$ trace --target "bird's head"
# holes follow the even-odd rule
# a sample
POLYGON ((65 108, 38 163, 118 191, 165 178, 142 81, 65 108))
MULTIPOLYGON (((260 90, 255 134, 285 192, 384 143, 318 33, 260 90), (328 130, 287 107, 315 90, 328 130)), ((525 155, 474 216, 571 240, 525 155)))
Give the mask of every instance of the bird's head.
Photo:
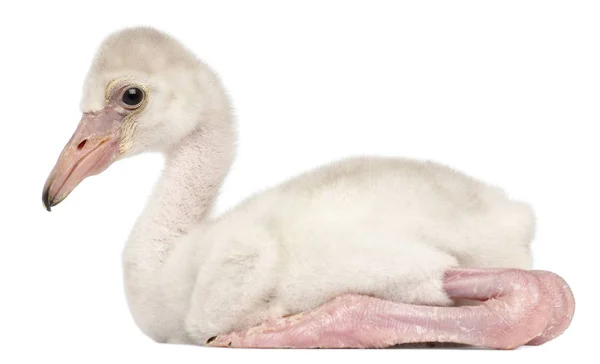
POLYGON ((187 135, 199 127, 203 119, 202 115, 216 112, 229 106, 216 76, 189 51, 170 36, 151 28, 140 27, 126 29, 110 35, 101 44, 93 61, 84 84, 81 102, 82 117, 73 135, 64 148, 46 182, 43 193, 44 206, 49 210, 64 199, 86 177, 98 174, 103 171, 116 160, 146 151, 166 152, 187 135))

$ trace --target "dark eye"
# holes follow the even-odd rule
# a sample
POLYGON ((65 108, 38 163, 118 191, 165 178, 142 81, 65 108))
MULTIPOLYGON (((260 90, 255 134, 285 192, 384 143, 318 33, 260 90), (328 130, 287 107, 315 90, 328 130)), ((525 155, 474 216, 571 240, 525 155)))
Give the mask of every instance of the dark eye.
POLYGON ((139 106, 142 102, 144 98, 144 94, 142 90, 138 88, 134 87, 132 87, 125 90, 122 97, 122 100, 124 104, 132 107, 139 106))

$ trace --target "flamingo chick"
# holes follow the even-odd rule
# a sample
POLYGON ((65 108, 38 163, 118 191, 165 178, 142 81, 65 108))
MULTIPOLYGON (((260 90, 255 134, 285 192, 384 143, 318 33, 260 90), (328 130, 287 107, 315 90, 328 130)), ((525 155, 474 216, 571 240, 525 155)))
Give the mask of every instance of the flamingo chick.
POLYGON ((165 167, 151 197, 132 230, 123 255, 126 294, 131 313, 143 332, 158 342, 241 347, 382 347, 415 342, 449 342, 496 348, 514 348, 524 344, 541 344, 565 331, 574 313, 574 299, 566 283, 554 273, 531 271, 530 243, 534 235, 534 217, 529 205, 509 199, 504 192, 439 164, 396 158, 352 158, 322 166, 244 201, 236 208, 217 218, 209 214, 234 157, 235 133, 230 104, 219 78, 178 41, 155 29, 139 27, 122 30, 107 37, 98 50, 85 81, 81 102, 82 120, 62 152, 44 187, 43 202, 48 210, 59 203, 86 177, 103 172, 113 161, 148 151, 159 151, 165 155, 165 167), (480 301, 480 304, 460 305, 463 300, 480 301))

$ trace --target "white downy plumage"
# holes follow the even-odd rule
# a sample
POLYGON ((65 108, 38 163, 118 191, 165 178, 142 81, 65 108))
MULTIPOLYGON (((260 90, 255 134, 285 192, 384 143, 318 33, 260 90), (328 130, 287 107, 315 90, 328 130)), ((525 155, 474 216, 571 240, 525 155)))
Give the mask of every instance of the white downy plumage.
POLYGON ((113 80, 132 80, 148 89, 148 102, 124 132, 120 147, 120 158, 151 150, 164 152, 166 166, 145 209, 132 230, 124 252, 124 267, 127 298, 135 321, 146 334, 160 342, 204 344, 209 337, 261 323, 266 319, 309 310, 342 293, 363 293, 395 301, 423 304, 448 305, 452 303, 442 289, 443 272, 450 267, 502 267, 531 268, 530 245, 534 232, 534 216, 528 205, 508 199, 502 191, 435 163, 391 158, 352 158, 316 169, 279 186, 250 198, 223 216, 210 218, 210 211, 234 157, 235 131, 228 99, 217 76, 176 40, 152 28, 129 28, 111 35, 102 43, 86 79, 81 106, 84 113, 104 108, 107 89, 113 80))

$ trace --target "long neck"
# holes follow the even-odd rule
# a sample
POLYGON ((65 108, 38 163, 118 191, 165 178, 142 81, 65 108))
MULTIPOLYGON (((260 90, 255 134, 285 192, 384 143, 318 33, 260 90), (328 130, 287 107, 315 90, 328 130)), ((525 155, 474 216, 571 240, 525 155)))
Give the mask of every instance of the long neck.
POLYGON ((174 148, 166 153, 165 168, 144 211, 133 228, 124 253, 125 275, 136 281, 152 278, 157 270, 163 265, 176 243, 178 237, 186 234, 191 228, 204 220, 210 212, 222 183, 231 165, 233 157, 233 137, 228 115, 214 120, 188 135, 174 148))

